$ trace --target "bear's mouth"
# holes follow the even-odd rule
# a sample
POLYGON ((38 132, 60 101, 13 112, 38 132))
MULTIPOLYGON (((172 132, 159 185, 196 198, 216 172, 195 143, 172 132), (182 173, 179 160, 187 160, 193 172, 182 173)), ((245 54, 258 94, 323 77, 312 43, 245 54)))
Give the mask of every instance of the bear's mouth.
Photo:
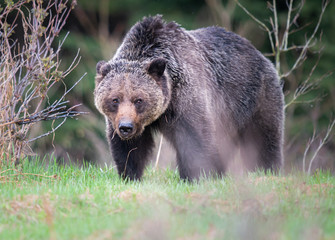
POLYGON ((121 138, 122 139, 128 139, 132 138, 136 131, 136 127, 135 127, 133 122, 129 120, 124 120, 123 118, 123 120, 119 122, 117 130, 118 134, 121 138))
POLYGON ((132 138, 133 138, 134 134, 135 133, 129 132, 123 132, 123 131, 119 129, 117 132, 119 136, 122 140, 128 140, 132 138))
POLYGON ((137 137, 141 135, 141 133, 135 129, 131 130, 126 129, 118 128, 117 133, 121 139, 122 140, 129 140, 137 137))

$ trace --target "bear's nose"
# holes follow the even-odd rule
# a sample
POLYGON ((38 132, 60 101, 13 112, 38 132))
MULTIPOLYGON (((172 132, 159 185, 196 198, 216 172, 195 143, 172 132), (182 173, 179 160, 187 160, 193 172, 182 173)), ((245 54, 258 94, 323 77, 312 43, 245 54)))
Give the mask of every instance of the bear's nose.
POLYGON ((122 136, 127 136, 132 133, 134 128, 132 123, 130 122, 121 122, 119 125, 119 130, 122 136))

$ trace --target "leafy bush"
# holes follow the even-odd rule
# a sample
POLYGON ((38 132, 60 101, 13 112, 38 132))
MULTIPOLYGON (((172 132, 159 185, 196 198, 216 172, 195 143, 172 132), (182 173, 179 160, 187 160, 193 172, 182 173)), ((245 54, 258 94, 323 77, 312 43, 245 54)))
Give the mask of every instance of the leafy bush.
POLYGON ((76 2, 69 4, 67 0, 49 1, 45 3, 41 0, 21 0, 16 2, 7 0, 0 13, 0 53, 1 57, 0 66, 0 159, 12 159, 18 161, 29 149, 28 144, 40 138, 53 133, 70 117, 76 117, 81 113, 73 109, 77 106, 68 107, 65 98, 75 85, 67 90, 64 80, 69 73, 76 67, 80 59, 78 53, 66 70, 61 70, 61 64, 60 51, 66 37, 55 47, 55 42, 68 17, 76 2), (29 132, 34 123, 42 121, 54 121, 61 118, 62 121, 52 125, 52 129, 37 136, 28 136, 29 132), (50 94, 63 84, 65 90, 62 96, 55 101, 50 102, 50 94))

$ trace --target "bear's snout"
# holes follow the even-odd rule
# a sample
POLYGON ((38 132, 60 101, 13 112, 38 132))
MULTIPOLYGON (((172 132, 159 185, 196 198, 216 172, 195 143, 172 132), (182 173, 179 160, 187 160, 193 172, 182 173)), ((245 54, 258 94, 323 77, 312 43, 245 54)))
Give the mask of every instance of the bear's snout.
POLYGON ((130 121, 121 121, 118 126, 119 130, 121 136, 119 137, 124 138, 128 138, 133 134, 134 130, 134 126, 132 122, 130 121))

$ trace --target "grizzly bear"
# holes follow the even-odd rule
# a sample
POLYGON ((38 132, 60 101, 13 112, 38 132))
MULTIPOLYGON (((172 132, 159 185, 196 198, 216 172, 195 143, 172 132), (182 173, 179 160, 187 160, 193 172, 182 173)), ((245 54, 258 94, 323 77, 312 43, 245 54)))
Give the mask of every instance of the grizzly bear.
POLYGON ((133 26, 128 33, 112 59, 108 61, 100 61, 97 65, 96 85, 94 93, 96 107, 105 116, 107 128, 107 136, 118 172, 124 179, 140 179, 154 145, 153 133, 160 131, 176 150, 177 164, 181 179, 197 179, 201 176, 214 174, 220 176, 226 172, 228 163, 233 160, 237 152, 246 168, 252 170, 259 168, 276 172, 282 166, 283 156, 284 100, 281 86, 274 65, 245 39, 220 27, 210 27, 187 31, 175 22, 166 22, 159 16, 147 17, 133 26))

